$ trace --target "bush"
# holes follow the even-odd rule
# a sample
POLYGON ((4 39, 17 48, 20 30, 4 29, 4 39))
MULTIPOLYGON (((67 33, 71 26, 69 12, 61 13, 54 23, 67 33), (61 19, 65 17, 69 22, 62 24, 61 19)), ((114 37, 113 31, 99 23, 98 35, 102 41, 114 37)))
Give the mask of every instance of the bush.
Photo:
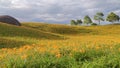
POLYGON ((98 25, 96 23, 92 23, 91 25, 98 25))

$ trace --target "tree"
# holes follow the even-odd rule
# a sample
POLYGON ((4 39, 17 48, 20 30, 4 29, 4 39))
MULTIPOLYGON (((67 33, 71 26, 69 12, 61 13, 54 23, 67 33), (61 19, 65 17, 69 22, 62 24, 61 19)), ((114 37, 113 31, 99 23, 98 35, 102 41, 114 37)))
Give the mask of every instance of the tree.
POLYGON ((120 20, 120 17, 114 13, 112 12, 107 16, 106 20, 113 23, 120 20))
POLYGON ((92 23, 92 20, 91 19, 88 15, 84 17, 84 23, 87 24, 87 25, 92 23))
POLYGON ((77 25, 77 22, 75 20, 71 20, 71 25, 77 25))
POLYGON ((79 20, 77 20, 77 25, 81 25, 83 23, 81 19, 79 20))
POLYGON ((104 14, 101 12, 99 12, 97 13, 96 14, 94 17, 94 20, 97 20, 99 23, 100 25, 100 21, 104 21, 104 17, 103 19, 104 14))

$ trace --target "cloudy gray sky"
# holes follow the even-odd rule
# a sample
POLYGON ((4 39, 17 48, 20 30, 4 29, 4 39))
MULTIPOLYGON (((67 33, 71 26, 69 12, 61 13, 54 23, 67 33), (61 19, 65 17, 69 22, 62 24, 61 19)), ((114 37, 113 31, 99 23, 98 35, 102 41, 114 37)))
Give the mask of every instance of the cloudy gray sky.
POLYGON ((84 19, 82 18, 86 15, 88 15, 92 18, 95 13, 98 12, 103 12, 105 15, 112 11, 118 14, 119 16, 120 14, 120 0, 0 0, 0 15, 10 15, 16 18, 21 21, 25 21, 29 22, 30 21, 42 22, 59 23, 63 23, 67 24, 72 19, 84 19))

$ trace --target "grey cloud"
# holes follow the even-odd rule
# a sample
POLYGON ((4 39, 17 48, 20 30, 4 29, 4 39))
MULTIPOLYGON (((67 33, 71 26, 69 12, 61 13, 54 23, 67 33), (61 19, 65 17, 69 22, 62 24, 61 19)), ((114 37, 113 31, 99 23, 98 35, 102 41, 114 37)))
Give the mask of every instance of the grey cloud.
POLYGON ((4 0, 0 0, 0 11, 1 9, 0 13, 1 15, 6 14, 14 16, 20 20, 21 21, 39 21, 48 22, 65 23, 70 23, 68 22, 72 19, 79 19, 81 18, 82 20, 85 15, 90 15, 92 18, 95 13, 100 11, 105 13, 106 14, 112 11, 117 12, 115 13, 120 14, 120 6, 119 8, 120 1, 116 0, 48 0, 50 1, 46 0, 6 0, 8 1, 4 0))

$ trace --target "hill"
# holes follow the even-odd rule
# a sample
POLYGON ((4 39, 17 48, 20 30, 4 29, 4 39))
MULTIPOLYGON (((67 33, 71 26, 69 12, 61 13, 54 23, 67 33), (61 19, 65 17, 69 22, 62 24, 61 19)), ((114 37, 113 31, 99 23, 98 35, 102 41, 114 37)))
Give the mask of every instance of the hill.
POLYGON ((55 40, 64 39, 64 37, 60 35, 48 32, 40 31, 42 30, 37 30, 35 29, 22 26, 18 27, 20 26, 9 25, 9 24, 0 23, 0 48, 5 47, 14 47, 14 45, 17 46, 27 44, 32 42, 36 43, 35 42, 30 40, 35 40, 48 39, 55 40))
POLYGON ((83 27, 79 27, 67 25, 54 24, 40 23, 32 23, 28 22, 30 23, 22 23, 23 26, 36 29, 39 30, 47 32, 50 32, 64 35, 76 35, 82 33, 88 33, 92 31, 83 27))
POLYGON ((11 25, 5 24, 0 23, 0 68, 82 68, 96 68, 94 67, 103 68, 120 68, 120 29, 120 25, 113 25, 95 26, 78 26, 60 25, 56 24, 36 23, 22 23, 22 27, 21 25, 20 27, 11 25))
POLYGON ((22 23, 23 26, 35 29, 47 32, 49 32, 65 35, 106 35, 107 34, 108 35, 113 34, 117 34, 115 33, 120 34, 119 31, 120 33, 119 27, 120 29, 120 25, 119 24, 113 25, 104 25, 98 26, 100 25, 96 26, 77 26, 63 25, 54 24, 40 23, 32 23, 28 22, 30 23, 22 23))
POLYGON ((18 27, 20 26, 9 25, 9 24, 0 23, 0 46, 1 44, 0 48, 18 47, 22 45, 36 43, 40 40, 45 39, 52 40, 56 40, 65 39, 65 36, 69 37, 74 36, 82 36, 86 35, 84 36, 93 35, 99 35, 104 36, 102 35, 107 35, 111 36, 112 35, 116 35, 116 37, 119 33, 120 35, 120 29, 119 31, 120 25, 112 25, 96 26, 77 26, 61 25, 55 24, 39 23, 22 23, 22 26, 18 27))

